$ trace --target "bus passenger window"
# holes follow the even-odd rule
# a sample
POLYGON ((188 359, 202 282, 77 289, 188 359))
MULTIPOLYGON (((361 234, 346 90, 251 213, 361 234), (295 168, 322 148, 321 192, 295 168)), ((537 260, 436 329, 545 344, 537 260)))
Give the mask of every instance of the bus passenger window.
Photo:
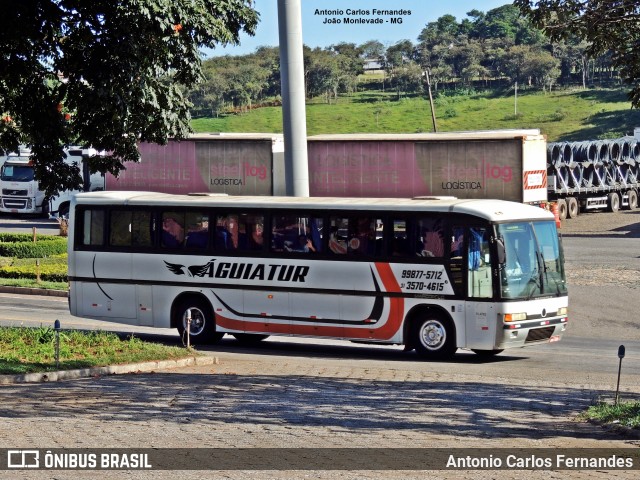
POLYGON ((110 220, 110 231, 109 244, 112 246, 131 246, 131 211, 113 211, 111 211, 110 220))
POLYGON ((153 225, 151 212, 147 211, 132 211, 131 226, 131 245, 138 247, 149 247, 153 245, 153 225))
POLYGON ((105 210, 95 210, 85 210, 82 217, 83 221, 83 230, 82 245, 100 246, 104 244, 104 230, 105 210))
POLYGON ((322 247, 322 219, 313 217, 289 215, 290 216, 276 216, 272 217, 271 251, 278 252, 287 252, 310 253, 321 251, 322 247))

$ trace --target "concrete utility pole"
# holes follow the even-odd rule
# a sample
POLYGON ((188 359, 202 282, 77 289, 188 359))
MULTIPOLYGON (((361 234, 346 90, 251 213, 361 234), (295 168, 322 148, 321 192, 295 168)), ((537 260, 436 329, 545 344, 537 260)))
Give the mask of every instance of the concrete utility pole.
POLYGON ((307 144, 305 91, 301 12, 301 0, 278 0, 278 14, 280 53, 281 87, 285 152, 285 165, 286 191, 288 196, 309 197, 309 182, 307 144))

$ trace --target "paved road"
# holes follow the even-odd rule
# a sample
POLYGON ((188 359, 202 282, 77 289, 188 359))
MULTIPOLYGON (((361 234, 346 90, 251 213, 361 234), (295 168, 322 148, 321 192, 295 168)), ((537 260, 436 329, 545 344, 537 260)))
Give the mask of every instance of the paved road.
MULTIPOLYGON (((638 237, 629 229, 582 245, 583 234, 566 232, 565 244, 571 268, 571 323, 568 337, 560 344, 535 347, 498 357, 495 362, 483 363, 472 355, 461 354, 452 362, 431 363, 416 361, 396 349, 373 350, 369 347, 333 343, 311 346, 307 343, 278 340, 258 349, 241 349, 230 340, 206 351, 220 358, 219 365, 125 376, 86 379, 52 384, 0 386, 0 447, 42 448, 157 447, 298 447, 321 448, 500 447, 604 447, 620 449, 640 446, 640 442, 576 420, 576 416, 597 397, 611 395, 616 366, 615 349, 620 342, 630 346, 624 365, 624 396, 631 398, 640 396, 639 356, 637 271, 638 237), (590 364, 585 361, 584 350, 591 352, 590 364)), ((258 471, 180 472, 180 478, 367 478, 376 479, 437 478, 637 478, 637 472, 582 471, 454 472, 316 471, 258 471)), ((90 476, 102 478, 176 478, 176 472, 104 472, 90 476)), ((77 472, 24 472, 21 478, 87 478, 77 472)), ((38 314, 38 309, 26 310, 7 303, 1 309, 14 320, 38 314)), ((54 313, 64 313, 64 300, 41 300, 51 303, 54 313)), ((0 478, 17 478, 2 471, 0 478)))

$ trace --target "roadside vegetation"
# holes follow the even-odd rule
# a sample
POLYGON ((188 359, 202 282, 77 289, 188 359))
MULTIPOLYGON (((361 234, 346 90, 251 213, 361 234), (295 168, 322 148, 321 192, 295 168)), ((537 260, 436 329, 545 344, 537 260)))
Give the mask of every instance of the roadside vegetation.
MULTIPOLYGON (((526 128, 539 128, 549 141, 559 141, 616 138, 633 133, 633 127, 640 124, 640 111, 632 110, 625 88, 609 89, 571 89, 548 92, 530 91, 519 92, 516 100, 513 89, 476 92, 472 90, 459 90, 438 95, 434 99, 438 131, 484 130, 526 128)), ((398 100, 393 92, 366 90, 340 97, 331 105, 316 99, 307 103, 307 135, 339 133, 420 133, 433 131, 429 101, 423 96, 405 96, 398 100)), ((195 132, 241 132, 282 133, 282 115, 280 106, 269 106, 246 111, 221 115, 216 118, 196 118, 191 121, 195 132)))
POLYGON ((605 402, 600 402, 590 407, 582 414, 581 418, 596 421, 604 424, 619 425, 640 430, 640 401, 633 401, 631 402, 620 402, 616 405, 605 402))
POLYGON ((67 290, 67 238, 54 235, 39 235, 35 237, 30 234, 14 234, 0 233, 0 285, 20 287, 31 287, 48 289, 67 290))
POLYGON ((0 374, 19 374, 83 368, 140 362, 183 358, 194 352, 180 347, 171 347, 143 341, 133 336, 121 340, 116 334, 102 331, 93 331, 87 332, 72 330, 62 330, 59 335, 59 367, 56 367, 55 354, 56 332, 52 327, 31 328, 13 327, 0 327, 0 374))

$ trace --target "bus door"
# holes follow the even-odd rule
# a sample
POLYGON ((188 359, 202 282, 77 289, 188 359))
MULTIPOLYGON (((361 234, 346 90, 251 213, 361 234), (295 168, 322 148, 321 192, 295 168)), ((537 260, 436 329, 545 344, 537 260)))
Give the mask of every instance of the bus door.
POLYGON ((489 350, 494 348, 497 332, 496 312, 493 302, 489 301, 493 298, 493 287, 492 266, 490 248, 491 228, 479 227, 469 227, 465 230, 467 235, 466 248, 466 269, 467 273, 466 284, 466 330, 467 344, 476 349, 485 349, 489 350))

